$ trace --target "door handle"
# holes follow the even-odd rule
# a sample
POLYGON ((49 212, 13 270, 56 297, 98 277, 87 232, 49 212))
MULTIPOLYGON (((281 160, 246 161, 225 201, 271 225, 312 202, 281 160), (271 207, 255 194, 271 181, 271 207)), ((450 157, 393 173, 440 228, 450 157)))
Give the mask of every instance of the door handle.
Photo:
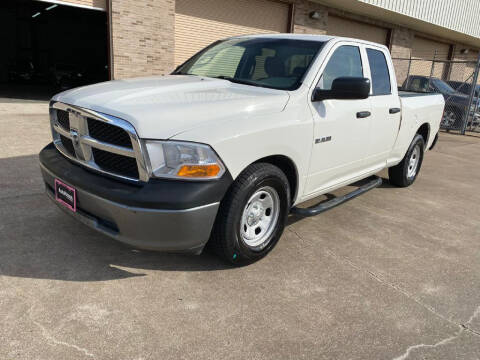
POLYGON ((362 112, 357 112, 356 117, 359 118, 365 118, 370 116, 371 114, 371 112, 369 111, 360 111, 362 112))
POLYGON ((389 111, 390 114, 393 114, 398 113, 402 110, 399 108, 390 108, 389 111))

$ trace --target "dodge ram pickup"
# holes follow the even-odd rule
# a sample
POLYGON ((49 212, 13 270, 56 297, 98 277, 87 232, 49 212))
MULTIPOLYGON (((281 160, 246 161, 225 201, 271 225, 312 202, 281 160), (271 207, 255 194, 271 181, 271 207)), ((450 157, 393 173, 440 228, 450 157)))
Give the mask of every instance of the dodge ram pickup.
MULTIPOLYGON (((320 208, 305 208, 298 205, 333 190, 372 176, 387 167, 390 183, 402 187, 412 185, 419 173, 425 151, 433 147, 437 138, 445 101, 441 94, 399 93, 395 73, 388 49, 382 45, 360 40, 328 36, 281 34, 232 37, 212 44, 179 66, 169 75, 110 81, 67 91, 54 96, 50 104, 50 119, 53 141, 40 152, 40 163, 47 194, 60 208, 101 233, 138 248, 175 252, 181 251, 199 253, 207 244, 220 256, 233 263, 249 263, 264 257, 278 242, 290 212, 307 215, 318 213, 320 208)), ((379 185, 376 179, 367 187, 379 185)), ((343 200, 333 199, 333 205, 343 200)))

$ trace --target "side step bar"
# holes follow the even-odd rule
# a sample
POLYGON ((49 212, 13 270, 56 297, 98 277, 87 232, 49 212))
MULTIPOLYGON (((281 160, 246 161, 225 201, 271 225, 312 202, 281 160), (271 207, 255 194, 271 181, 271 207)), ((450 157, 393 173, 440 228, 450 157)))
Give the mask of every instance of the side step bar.
POLYGON ((332 199, 327 201, 322 202, 317 205, 307 208, 303 208, 293 207, 290 212, 298 216, 309 217, 314 216, 324 212, 333 208, 352 199, 369 191, 381 185, 382 183, 382 178, 375 176, 368 182, 357 189, 345 195, 338 197, 332 199))

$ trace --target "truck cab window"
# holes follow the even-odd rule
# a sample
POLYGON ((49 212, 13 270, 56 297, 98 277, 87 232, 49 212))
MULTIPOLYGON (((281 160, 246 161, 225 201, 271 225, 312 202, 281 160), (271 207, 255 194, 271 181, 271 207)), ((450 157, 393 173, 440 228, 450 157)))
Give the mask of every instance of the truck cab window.
POLYGON ((262 87, 284 90, 296 90, 301 84, 304 76, 324 42, 320 41, 281 39, 245 38, 232 38, 216 43, 195 55, 179 67, 173 74, 182 75, 194 75, 206 77, 219 78, 233 82, 262 87))
POLYGON ((373 95, 387 95, 391 94, 391 89, 390 76, 386 60, 383 52, 377 50, 371 49, 367 49, 367 54, 370 66, 371 75, 372 79, 372 85, 373 95))
POLYGON ((356 46, 344 45, 337 48, 329 60, 318 83, 318 88, 325 90, 331 90, 333 80, 340 77, 363 77, 363 72, 362 63, 359 48, 356 46))
POLYGON ((235 75, 241 59, 245 51, 245 48, 237 46, 223 46, 219 45, 208 50, 205 53, 198 61, 192 65, 190 72, 192 75, 216 77, 221 75, 233 77, 235 75))

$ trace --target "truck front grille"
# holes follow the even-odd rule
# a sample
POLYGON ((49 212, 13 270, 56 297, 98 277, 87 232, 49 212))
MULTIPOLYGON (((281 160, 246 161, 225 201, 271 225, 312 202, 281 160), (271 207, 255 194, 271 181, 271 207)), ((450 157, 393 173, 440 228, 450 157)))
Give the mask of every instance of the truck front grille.
POLYGON ((74 147, 73 142, 71 139, 66 137, 62 135, 60 135, 60 137, 61 143, 67 152, 71 155, 75 156, 75 151, 74 147))
POLYGON ((51 103, 51 120, 54 143, 58 150, 66 157, 88 168, 114 176, 133 181, 148 181, 149 176, 146 169, 145 162, 138 137, 132 125, 124 120, 104 114, 58 102, 51 103))
POLYGON ((136 178, 139 176, 137 164, 136 159, 101 150, 99 149, 92 148, 93 156, 95 163, 103 169, 112 173, 121 174, 127 177, 136 178))
POLYGON ((129 148, 132 148, 130 137, 126 131, 118 127, 89 118, 87 118, 88 128, 90 136, 98 140, 112 144, 129 148))
POLYGON ((69 115, 67 111, 59 110, 57 110, 57 115, 58 123, 65 129, 69 131, 70 131, 70 128, 69 115))

